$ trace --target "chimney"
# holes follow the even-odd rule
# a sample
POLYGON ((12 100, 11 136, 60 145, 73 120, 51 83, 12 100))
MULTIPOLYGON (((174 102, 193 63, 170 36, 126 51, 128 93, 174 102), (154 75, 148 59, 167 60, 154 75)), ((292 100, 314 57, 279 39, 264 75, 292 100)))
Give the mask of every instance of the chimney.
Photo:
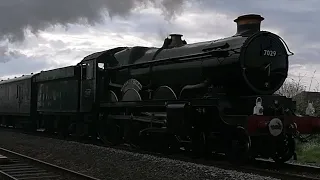
POLYGON ((265 19, 259 15, 255 14, 246 14, 248 15, 244 15, 240 16, 236 19, 233 21, 237 23, 237 31, 236 35, 243 35, 241 36, 251 35, 255 33, 260 31, 261 22, 265 19))
POLYGON ((180 38, 184 35, 178 34, 170 34, 171 40, 171 42, 168 47, 171 48, 176 47, 180 47, 186 44, 186 41, 184 41, 180 38))

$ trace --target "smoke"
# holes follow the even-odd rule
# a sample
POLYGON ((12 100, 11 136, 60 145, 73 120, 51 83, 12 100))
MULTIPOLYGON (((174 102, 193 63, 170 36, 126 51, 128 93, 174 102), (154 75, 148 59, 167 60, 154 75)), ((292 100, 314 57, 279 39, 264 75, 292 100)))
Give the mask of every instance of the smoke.
POLYGON ((14 50, 9 50, 8 46, 6 45, 0 45, 0 63, 5 63, 9 61, 13 58, 19 57, 23 55, 19 52, 14 50))
POLYGON ((162 42, 165 38, 169 36, 170 32, 169 34, 169 30, 165 29, 164 29, 160 27, 158 30, 157 36, 157 40, 161 41, 162 42))
POLYGON ((107 17, 111 18, 115 16, 128 17, 133 10, 149 7, 155 7, 161 9, 165 18, 170 19, 183 10, 184 0, 0 0, 0 40, 7 39, 11 42, 23 41, 25 38, 24 33, 26 29, 29 29, 32 33, 37 34, 39 30, 43 30, 58 25, 68 26, 70 24, 78 24, 93 25, 101 22, 107 17))
POLYGON ((8 47, 6 46, 0 46, 0 63, 4 63, 9 61, 8 54, 8 47))

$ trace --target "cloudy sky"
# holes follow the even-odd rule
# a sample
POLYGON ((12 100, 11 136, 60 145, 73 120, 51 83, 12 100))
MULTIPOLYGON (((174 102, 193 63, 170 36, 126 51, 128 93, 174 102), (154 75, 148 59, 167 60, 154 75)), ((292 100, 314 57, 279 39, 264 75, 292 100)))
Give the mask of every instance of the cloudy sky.
POLYGON ((312 0, 258 0, 146 0, 8 0, 0 0, 0 78, 4 79, 42 70, 76 64, 85 56, 91 53, 119 46, 133 46, 137 45, 148 46, 160 46, 167 35, 171 33, 177 33, 184 34, 183 38, 189 43, 212 40, 233 35, 236 30, 236 25, 233 21, 237 16, 250 13, 256 13, 262 15, 265 19, 262 23, 261 29, 271 31, 281 36, 287 43, 290 49, 296 54, 290 57, 290 79, 298 79, 299 76, 303 76, 303 81, 307 87, 314 75, 312 89, 317 87, 320 80, 320 35, 320 20, 318 16, 320 12, 320 1, 312 0))

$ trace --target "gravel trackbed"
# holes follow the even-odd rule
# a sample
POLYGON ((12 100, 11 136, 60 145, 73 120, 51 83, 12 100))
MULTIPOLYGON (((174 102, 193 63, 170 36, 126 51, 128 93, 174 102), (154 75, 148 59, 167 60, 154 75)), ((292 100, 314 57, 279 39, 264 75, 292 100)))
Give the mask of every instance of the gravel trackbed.
POLYGON ((107 180, 110 179, 154 180, 185 180, 189 179, 196 180, 226 179, 231 180, 250 179, 254 180, 265 179, 273 179, 273 178, 239 172, 191 163, 173 160, 165 158, 160 158, 149 155, 137 154, 119 150, 74 142, 60 140, 34 136, 11 132, 0 131, 0 147, 6 148, 13 151, 38 159, 51 163, 98 178, 107 180))

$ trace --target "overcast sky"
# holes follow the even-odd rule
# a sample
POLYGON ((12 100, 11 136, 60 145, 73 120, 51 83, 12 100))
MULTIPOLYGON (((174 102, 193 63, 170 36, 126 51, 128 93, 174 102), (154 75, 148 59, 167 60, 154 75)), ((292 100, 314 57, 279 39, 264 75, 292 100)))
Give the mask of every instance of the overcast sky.
POLYGON ((314 89, 320 81, 320 35, 320 21, 318 17, 320 12, 320 1, 312 0, 305 1, 297 0, 269 0, 263 1, 249 0, 138 0, 0 0, 0 78, 4 78, 37 72, 41 70, 76 64, 85 56, 91 53, 119 46, 133 46, 137 45, 148 46, 160 46, 167 35, 171 33, 180 33, 188 43, 211 40, 234 35, 237 26, 233 21, 237 16, 250 13, 256 13, 262 15, 265 19, 262 23, 261 29, 271 31, 281 36, 287 43, 290 49, 296 54, 290 57, 290 78, 296 79, 299 74, 306 77, 302 79, 308 86, 315 70, 314 89))

